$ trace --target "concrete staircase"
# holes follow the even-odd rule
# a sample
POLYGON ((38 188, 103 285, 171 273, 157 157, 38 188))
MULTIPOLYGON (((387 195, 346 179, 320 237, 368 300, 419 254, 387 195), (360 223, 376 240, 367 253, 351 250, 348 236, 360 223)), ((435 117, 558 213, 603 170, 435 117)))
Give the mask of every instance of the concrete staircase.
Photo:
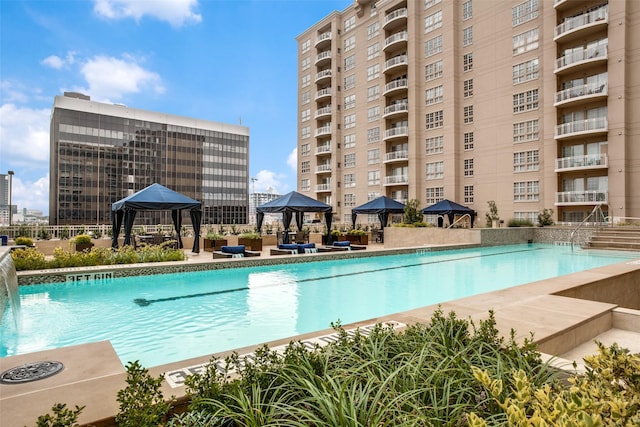
POLYGON ((603 227, 595 231, 588 242, 585 243, 585 248, 619 250, 625 250, 640 251, 640 227, 603 227))

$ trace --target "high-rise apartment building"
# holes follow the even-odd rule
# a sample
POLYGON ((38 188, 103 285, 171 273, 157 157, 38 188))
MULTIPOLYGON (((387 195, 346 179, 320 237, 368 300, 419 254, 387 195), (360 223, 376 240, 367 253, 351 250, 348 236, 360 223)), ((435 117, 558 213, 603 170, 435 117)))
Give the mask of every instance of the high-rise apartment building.
POLYGON ((383 194, 402 202, 417 198, 423 208, 446 198, 473 208, 483 219, 491 200, 495 201, 501 219, 536 219, 542 209, 553 209, 556 222, 581 222, 597 206, 616 220, 640 216, 640 1, 632 0, 355 0, 353 5, 329 15, 298 36, 298 190, 333 206, 339 221, 349 222, 351 209, 383 194))
MULTIPOLYGON (((111 204, 154 183, 158 183, 202 202, 203 223, 246 223, 248 208, 249 156, 249 130, 245 127, 130 108, 126 106, 95 102, 85 95, 73 93, 55 97, 51 118, 50 143, 50 221, 51 225, 111 223, 111 204)), ((141 224, 171 223, 170 212, 140 212, 135 221, 141 224)))

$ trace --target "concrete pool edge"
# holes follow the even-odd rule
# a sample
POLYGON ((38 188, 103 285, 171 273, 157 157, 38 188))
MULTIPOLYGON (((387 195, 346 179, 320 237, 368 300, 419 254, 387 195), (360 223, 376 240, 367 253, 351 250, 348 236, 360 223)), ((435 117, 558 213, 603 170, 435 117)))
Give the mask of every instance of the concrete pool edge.
MULTIPOLYGON (((520 338, 528 337, 530 332, 534 332, 534 340, 544 347, 540 351, 553 355, 553 341, 567 343, 569 338, 576 344, 581 340, 591 341, 589 330, 598 331, 604 330, 610 317, 616 312, 623 312, 637 319, 627 322, 638 326, 640 317, 635 310, 618 308, 627 301, 603 302, 580 298, 597 296, 597 290, 607 286, 615 298, 626 298, 626 291, 640 295, 640 261, 625 261, 618 263, 564 276, 446 302, 439 304, 445 312, 455 311, 459 318, 470 318, 475 322, 488 317, 489 310, 494 310, 498 329, 507 337, 512 327, 520 338), (625 288, 617 292, 611 291, 616 283, 625 288), (590 321, 601 325, 597 328, 589 328, 590 321)), ((0 359, 0 371, 25 363, 44 359, 59 360, 69 367, 54 377, 33 383, 27 388, 23 385, 0 385, 0 410, 4 425, 23 425, 35 422, 38 416, 50 412, 51 406, 59 402, 71 407, 87 405, 80 418, 81 423, 91 423, 96 426, 113 425, 113 417, 118 411, 116 392, 125 387, 126 372, 109 343, 94 343, 0 359)), ((428 322, 438 305, 432 305, 405 312, 345 325, 349 328, 392 320, 406 324, 428 322)), ((169 371, 208 362, 211 355, 149 368, 152 375, 157 376, 169 371)), ((292 340, 308 339, 332 332, 328 329, 268 343, 272 347, 285 344, 292 340)), ((163 391, 165 397, 176 396, 177 400, 184 399, 184 387, 174 388, 165 383, 163 391)), ((235 350, 241 354, 253 351, 258 345, 235 350)), ((350 254, 340 253, 334 256, 360 255, 361 251, 350 254)), ((402 249, 411 253, 425 248, 402 249)), ((225 352, 216 356, 222 357, 232 352, 225 352)), ((460 248, 449 245, 447 249, 460 248)))

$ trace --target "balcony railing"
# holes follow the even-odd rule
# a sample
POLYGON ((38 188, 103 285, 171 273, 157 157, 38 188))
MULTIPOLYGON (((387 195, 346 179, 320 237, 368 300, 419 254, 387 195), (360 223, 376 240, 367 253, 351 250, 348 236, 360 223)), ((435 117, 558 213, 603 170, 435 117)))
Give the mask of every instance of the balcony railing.
POLYGON ((323 173, 330 172, 331 170, 331 165, 329 164, 321 164, 316 166, 315 173, 323 173))
POLYGON ((327 96, 331 96, 331 89, 330 87, 319 90, 316 94, 315 100, 316 98, 316 100, 323 97, 327 96))
POLYGON ((556 59, 555 68, 555 73, 565 68, 587 62, 607 59, 608 55, 608 46, 600 46, 596 48, 586 48, 561 57, 556 59))
POLYGON ((608 168, 608 158, 607 154, 602 153, 600 154, 593 154, 560 158, 556 159, 555 171, 558 172, 567 170, 599 168, 608 168))
POLYGON ((317 82, 325 78, 330 78, 332 74, 332 70, 330 69, 326 69, 317 73, 315 78, 315 82, 317 82))
POLYGON ((315 114, 315 118, 329 114, 331 114, 331 105, 328 105, 317 110, 315 114))
POLYGON ((555 205, 565 205, 608 204, 608 191, 602 190, 595 191, 575 191, 557 192, 555 205))
POLYGON ((404 161, 408 160, 408 150, 400 150, 398 151, 394 151, 386 153, 384 157, 384 161, 385 163, 389 162, 398 161, 404 161))
POLYGON ((331 191, 331 184, 329 183, 325 183, 321 184, 317 184, 315 188, 315 192, 327 192, 331 191))
POLYGON ((318 136, 331 133, 331 125, 328 125, 324 126, 317 128, 315 132, 315 136, 318 136))
POLYGON ((402 79, 395 80, 388 83, 384 86, 384 93, 385 93, 398 89, 407 89, 408 87, 408 79, 406 78, 400 78, 402 79))
POLYGON ((556 93, 555 98, 555 105, 565 103, 572 100, 576 100, 582 98, 588 98, 596 96, 606 96, 608 92, 608 87, 607 83, 592 83, 566 89, 556 93))
POLYGON ((573 32, 580 29, 580 28, 589 26, 595 23, 604 23, 608 22, 608 11, 606 7, 603 7, 591 12, 572 17, 567 19, 555 28, 554 39, 557 39, 568 33, 573 32))
POLYGON ((317 63, 327 59, 330 59, 332 54, 331 50, 327 50, 322 52, 317 55, 315 63, 316 61, 316 65, 317 63))
POLYGON ((384 108, 383 115, 384 116, 395 113, 402 112, 408 112, 408 102, 397 102, 399 103, 392 104, 384 108))
POLYGON ((328 153, 332 152, 331 151, 331 144, 325 144, 317 146, 315 153, 317 155, 328 153))
POLYGON ((398 126, 400 127, 396 127, 385 130, 384 134, 384 138, 390 138, 400 136, 408 136, 408 126, 398 126))
POLYGON ((384 48, 386 48, 393 44, 397 42, 404 41, 408 41, 408 32, 405 30, 400 32, 396 33, 385 39, 384 46, 384 48))
POLYGON ((608 120, 604 117, 599 117, 590 119, 574 121, 562 124, 556 126, 555 137, 559 138, 588 133, 607 132, 608 128, 608 120))
POLYGON ((388 14, 384 17, 383 26, 384 26, 397 19, 403 18, 407 18, 408 14, 407 8, 401 8, 395 10, 388 14))
POLYGON ((393 175, 389 176, 384 177, 384 184, 385 186, 390 185, 401 185, 408 184, 408 176, 406 175, 393 175))
POLYGON ((315 44, 316 46, 321 43, 328 40, 331 40, 332 35, 331 31, 329 31, 319 35, 317 39, 315 44))
POLYGON ((387 70, 396 66, 401 65, 407 65, 408 63, 408 56, 405 54, 401 55, 399 55, 390 59, 385 62, 384 69, 387 70))

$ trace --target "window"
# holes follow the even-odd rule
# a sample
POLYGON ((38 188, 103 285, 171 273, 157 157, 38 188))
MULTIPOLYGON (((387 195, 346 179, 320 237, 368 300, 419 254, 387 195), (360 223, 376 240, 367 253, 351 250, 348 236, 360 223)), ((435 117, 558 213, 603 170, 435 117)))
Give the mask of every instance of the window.
POLYGON ((442 44, 442 36, 440 35, 438 36, 433 38, 425 42, 425 53, 426 57, 429 57, 436 54, 441 52, 443 47, 442 44))
POLYGON ((368 185, 379 185, 380 183, 380 172, 379 170, 375 170, 373 171, 368 171, 368 185))
POLYGON ((301 138, 304 139, 309 138, 311 134, 310 126, 305 126, 301 128, 301 138))
POLYGON ((344 89, 347 90, 351 89, 355 87, 355 73, 344 78, 344 89))
MULTIPOLYGON (((514 218, 518 220, 527 220, 534 224, 538 223, 538 211, 515 211, 514 214, 514 218)), ((579 223, 582 220, 578 220, 579 223)))
POLYGON ((463 29, 463 46, 468 46, 472 44, 473 42, 473 27, 470 26, 463 29))
POLYGON ((465 177, 469 177, 474 175, 474 159, 464 159, 464 175, 465 177))
POLYGON ((369 81, 378 78, 380 73, 380 66, 379 64, 375 64, 370 66, 367 68, 367 80, 369 81))
POLYGON ((310 148, 310 144, 302 144, 300 147, 300 152, 301 156, 309 156, 311 151, 310 148))
POLYGON ((310 68, 311 60, 309 57, 307 57, 302 60, 302 71, 304 71, 310 68))
POLYGON ((538 15, 538 0, 527 0, 527 1, 516 6, 512 8, 512 26, 514 27, 531 20, 536 18, 538 15))
POLYGON ((356 39, 355 35, 352 35, 344 40, 344 52, 347 52, 352 49, 355 48, 356 43, 356 39))
POLYGON ((302 78, 302 86, 303 88, 309 86, 311 82, 311 77, 309 74, 305 74, 302 78))
POLYGON ((347 129, 355 127, 356 120, 356 116, 355 113, 353 114, 345 115, 344 118, 344 128, 347 129))
POLYGON ((443 200, 444 200, 444 187, 429 187, 431 188, 426 188, 426 204, 429 205, 437 203, 443 200))
POLYGON ((521 182, 514 182, 514 201, 539 201, 539 181, 523 181, 521 182))
POLYGON ((469 106, 464 106, 463 109, 463 120, 464 124, 468 124, 473 123, 474 118, 473 117, 474 113, 473 112, 473 105, 469 106))
POLYGON ((380 26, 379 22, 374 22, 367 27, 367 40, 371 39, 379 34, 380 26))
POLYGON ((437 136, 435 137, 431 137, 426 139, 426 155, 438 154, 443 152, 444 142, 444 136, 437 136))
POLYGON ((301 104, 304 105, 309 103, 311 99, 311 96, 309 91, 306 91, 302 93, 301 100, 301 104))
POLYGON ((435 62, 425 66, 425 79, 427 82, 443 76, 443 61, 439 60, 435 62))
POLYGON ((380 49, 379 44, 377 41, 376 43, 372 45, 367 48, 367 60, 370 60, 375 58, 379 56, 380 49))
POLYGON ((367 118, 368 122, 370 122, 378 120, 380 115, 380 106, 375 106, 367 109, 367 118))
POLYGON ((443 110, 442 110, 426 114, 426 130, 430 129, 439 128, 443 127, 443 110))
POLYGON ((367 154, 368 164, 376 164, 380 163, 380 149, 377 148, 375 149, 368 150, 367 154))
POLYGON ((473 15, 472 0, 468 0, 463 3, 463 20, 467 20, 471 18, 472 18, 473 15))
POLYGON ((473 53, 471 52, 466 54, 463 57, 463 71, 465 72, 469 71, 473 69, 473 53))
POLYGON ((353 69, 355 66, 355 54, 349 56, 344 59, 344 71, 347 71, 353 69))
POLYGON ((442 11, 439 11, 435 13, 430 15, 425 18, 425 34, 430 32, 441 27, 442 25, 442 11))
POLYGON ((310 120, 310 109, 306 109, 301 112, 301 120, 302 122, 310 120))
POLYGON ((345 154, 344 157, 344 167, 346 168, 351 167, 355 167, 356 164, 355 153, 350 153, 352 154, 345 154))
POLYGON ((379 85, 375 85, 368 88, 367 89, 367 101, 372 101, 378 99, 380 94, 380 89, 379 85))
POLYGON ((517 35, 512 38, 513 51, 513 55, 520 54, 538 48, 538 29, 536 28, 529 31, 517 35))
POLYGON ((444 161, 439 161, 437 162, 426 163, 426 180, 441 179, 444 177, 444 161))
POLYGON ((468 79, 463 82, 463 94, 464 98, 468 98, 472 96, 473 96, 473 79, 468 79))
POLYGON ((344 183, 344 187, 347 188, 356 187, 355 174, 351 173, 353 174, 345 174, 344 177, 343 181, 344 183))
POLYGON ((464 186, 464 203, 466 204, 470 204, 474 203, 474 186, 472 185, 467 185, 469 186, 464 186))
POLYGON ((539 74, 539 63, 537 58, 532 60, 519 64, 513 66, 513 85, 532 80, 537 79, 539 74))
POLYGON ((441 0, 425 0, 424 4, 424 8, 427 9, 441 2, 441 0))
POLYGON ((513 95, 513 112, 516 113, 532 110, 538 108, 538 89, 535 89, 516 94, 513 95))
MULTIPOLYGON (((355 206, 355 203, 356 199, 355 194, 347 193, 349 194, 344 194, 344 207, 351 207, 355 206)), ((350 216, 349 214, 349 218, 350 220, 350 216)))
POLYGON ((356 107, 355 106, 356 100, 356 96, 357 95, 353 94, 344 97, 344 108, 345 110, 356 107))
POLYGON ((310 189, 310 179, 302 179, 301 182, 301 190, 304 191, 309 191, 310 189))
POLYGON ((535 171, 539 170, 539 150, 535 149, 537 150, 532 150, 514 153, 513 160, 514 168, 514 172, 520 172, 535 171))
POLYGON ((308 52, 310 50, 311 44, 311 40, 309 39, 307 40, 305 40, 302 44, 302 52, 303 54, 308 52))
POLYGON ((354 134, 344 135, 344 148, 351 148, 355 147, 356 141, 356 135, 354 134))
POLYGON ((464 150, 466 151, 473 150, 474 148, 474 133, 472 132, 468 132, 464 133, 464 150))
POLYGON ((367 130, 367 143, 372 143, 379 142, 380 140, 380 128, 378 127, 374 127, 376 128, 371 128, 367 130))
POLYGON ((343 27, 345 33, 355 28, 355 16, 352 16, 352 17, 346 19, 345 18, 343 27))
POLYGON ((443 87, 444 86, 440 85, 433 88, 428 89, 425 91, 426 105, 432 105, 443 101, 443 87))
POLYGON ((304 161, 302 162, 301 163, 301 173, 309 173, 311 169, 310 166, 310 161, 304 161))
POLYGON ((530 141, 539 139, 539 128, 538 119, 522 122, 514 123, 513 128, 513 141, 514 143, 530 141))

